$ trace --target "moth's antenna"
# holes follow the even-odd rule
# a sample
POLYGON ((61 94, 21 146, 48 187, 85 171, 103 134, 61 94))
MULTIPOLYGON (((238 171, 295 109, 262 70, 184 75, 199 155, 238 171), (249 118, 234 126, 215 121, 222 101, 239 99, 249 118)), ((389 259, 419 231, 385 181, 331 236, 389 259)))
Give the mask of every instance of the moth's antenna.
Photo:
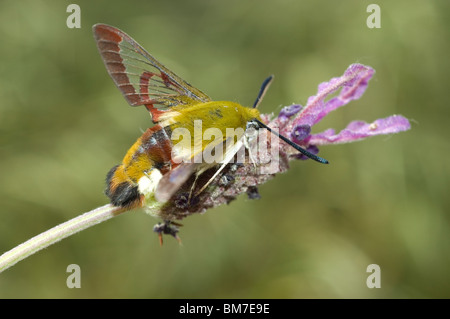
POLYGON ((281 135, 274 131, 269 127, 257 119, 253 120, 257 122, 261 128, 265 128, 266 129, 270 132, 277 136, 284 141, 304 155, 318 162, 323 164, 327 164, 329 163, 327 160, 309 152, 282 135, 281 135))
POLYGON ((253 108, 257 108, 262 100, 270 85, 274 77, 274 75, 270 75, 269 77, 265 79, 262 85, 256 100, 254 103, 253 108))
MULTIPOLYGON (((309 152, 282 135, 279 134, 257 119, 254 119, 258 124, 261 128, 265 128, 270 132, 274 134, 304 155, 320 163, 326 164, 330 163, 327 160, 309 152)), ((257 108, 262 100, 270 85, 273 80, 274 76, 275 75, 271 75, 265 79, 262 85, 255 102, 254 103, 253 108, 257 108)))

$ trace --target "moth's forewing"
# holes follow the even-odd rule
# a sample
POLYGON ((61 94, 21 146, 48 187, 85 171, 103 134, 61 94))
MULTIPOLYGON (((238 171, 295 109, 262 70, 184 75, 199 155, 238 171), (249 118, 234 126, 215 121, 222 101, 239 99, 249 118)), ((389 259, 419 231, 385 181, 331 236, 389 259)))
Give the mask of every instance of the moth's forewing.
POLYGON ((157 122, 157 118, 161 111, 153 107, 154 104, 162 105, 162 109, 169 107, 187 105, 191 105, 197 103, 210 101, 209 97, 183 80, 160 63, 132 38, 122 31, 114 27, 102 24, 96 24, 93 28, 95 39, 102 59, 109 74, 130 105, 134 106, 145 105, 152 114, 154 122, 157 122))

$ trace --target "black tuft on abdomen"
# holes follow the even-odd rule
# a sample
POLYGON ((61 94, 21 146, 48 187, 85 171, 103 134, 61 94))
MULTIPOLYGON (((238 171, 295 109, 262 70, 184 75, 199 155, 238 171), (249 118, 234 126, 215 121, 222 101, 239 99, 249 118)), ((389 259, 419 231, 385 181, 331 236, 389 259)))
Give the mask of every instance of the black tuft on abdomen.
POLYGON ((111 202, 114 206, 125 207, 135 206, 140 203, 141 199, 141 195, 138 190, 138 186, 132 184, 128 182, 123 182, 118 185, 115 189, 112 189, 111 184, 112 179, 117 169, 121 165, 116 165, 109 171, 106 177, 106 186, 105 193, 109 198, 111 202))

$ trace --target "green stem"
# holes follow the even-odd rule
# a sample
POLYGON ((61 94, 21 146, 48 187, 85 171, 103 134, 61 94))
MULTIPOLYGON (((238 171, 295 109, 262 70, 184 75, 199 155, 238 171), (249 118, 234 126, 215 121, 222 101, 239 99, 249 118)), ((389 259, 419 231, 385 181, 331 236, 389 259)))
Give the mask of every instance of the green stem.
POLYGON ((30 239, 0 256, 0 273, 14 265, 18 262, 28 257, 42 249, 47 247, 63 239, 83 230, 114 217, 126 211, 122 208, 113 206, 108 204, 90 211, 52 228, 30 239))

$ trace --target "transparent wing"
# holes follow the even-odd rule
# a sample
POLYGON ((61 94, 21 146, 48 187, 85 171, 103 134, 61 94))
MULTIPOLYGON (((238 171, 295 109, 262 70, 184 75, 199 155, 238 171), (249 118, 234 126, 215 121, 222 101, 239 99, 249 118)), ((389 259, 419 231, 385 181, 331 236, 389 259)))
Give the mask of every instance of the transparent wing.
POLYGON ((95 39, 101 56, 109 74, 130 105, 134 106, 145 105, 153 115, 153 120, 156 120, 155 116, 162 112, 158 110, 152 105, 157 104, 166 107, 189 105, 196 103, 210 101, 210 98, 205 94, 192 86, 162 65, 141 46, 129 36, 120 30, 111 26, 100 24, 96 24, 93 28, 95 39))

